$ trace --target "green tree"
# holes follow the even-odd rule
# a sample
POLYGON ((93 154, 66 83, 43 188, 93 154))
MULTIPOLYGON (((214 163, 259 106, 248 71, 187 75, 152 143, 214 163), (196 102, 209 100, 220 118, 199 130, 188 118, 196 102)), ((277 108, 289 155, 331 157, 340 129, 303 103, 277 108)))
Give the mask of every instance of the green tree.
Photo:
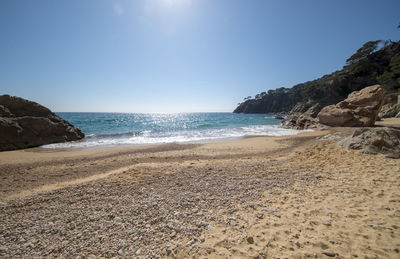
POLYGON ((356 53, 355 53, 349 58, 346 61, 347 64, 353 64, 365 58, 372 53, 377 49, 378 45, 381 41, 382 40, 378 40, 376 41, 371 41, 367 42, 359 49, 358 49, 356 53))
POLYGON ((388 91, 391 92, 395 91, 400 88, 400 54, 396 54, 391 58, 389 66, 390 70, 385 72, 381 75, 377 77, 378 82, 388 91))
POLYGON ((391 61, 389 65, 390 69, 396 76, 400 76, 400 54, 397 54, 391 58, 391 61))

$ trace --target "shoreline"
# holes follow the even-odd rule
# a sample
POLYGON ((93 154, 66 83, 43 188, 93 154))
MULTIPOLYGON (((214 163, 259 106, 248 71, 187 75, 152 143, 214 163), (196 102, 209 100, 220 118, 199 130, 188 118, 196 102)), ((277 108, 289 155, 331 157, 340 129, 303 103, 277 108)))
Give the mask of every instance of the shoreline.
POLYGON ((185 149, 186 147, 197 146, 222 146, 231 144, 238 145, 243 141, 254 139, 269 139, 273 141, 277 140, 288 139, 296 136, 300 137, 318 135, 330 130, 304 130, 296 134, 277 136, 258 135, 237 137, 237 138, 216 139, 215 141, 193 142, 176 142, 149 144, 125 144, 103 147, 103 146, 86 148, 45 148, 42 146, 18 150, 4 151, 0 152, 0 165, 8 162, 11 163, 23 163, 23 161, 32 162, 32 160, 39 159, 68 158, 73 157, 117 154, 117 153, 146 151, 150 150, 154 151, 163 150, 185 149))
MULTIPOLYGON (((398 242, 400 235, 399 204, 400 160, 386 158, 382 155, 370 155, 347 149, 335 144, 339 139, 351 134, 354 128, 332 128, 324 131, 303 132, 297 135, 274 137, 252 137, 235 140, 196 144, 171 144, 123 147, 76 151, 44 152, 8 151, 0 154, 0 257, 106 257, 122 256, 142 258, 157 256, 165 258, 217 258, 324 257, 328 254, 338 258, 359 257, 385 257, 394 258, 399 255, 398 242)), ((379 125, 390 123, 400 125, 399 120, 387 120, 379 125)))

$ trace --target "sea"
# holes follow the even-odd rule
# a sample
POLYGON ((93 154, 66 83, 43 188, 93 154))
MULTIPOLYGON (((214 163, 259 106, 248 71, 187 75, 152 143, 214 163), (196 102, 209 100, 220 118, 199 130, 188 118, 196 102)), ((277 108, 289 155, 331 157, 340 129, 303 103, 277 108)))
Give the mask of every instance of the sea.
POLYGON ((301 131, 289 129, 284 129, 280 127, 281 121, 274 118, 274 114, 245 114, 223 113, 168 113, 164 114, 158 113, 151 114, 131 113, 73 113, 61 112, 56 114, 80 129, 86 134, 85 138, 79 141, 52 144, 43 146, 43 148, 50 149, 76 148, 81 149, 116 146, 123 145, 136 145, 170 143, 187 143, 208 142, 241 138, 248 136, 276 136, 291 135, 299 133, 301 131))

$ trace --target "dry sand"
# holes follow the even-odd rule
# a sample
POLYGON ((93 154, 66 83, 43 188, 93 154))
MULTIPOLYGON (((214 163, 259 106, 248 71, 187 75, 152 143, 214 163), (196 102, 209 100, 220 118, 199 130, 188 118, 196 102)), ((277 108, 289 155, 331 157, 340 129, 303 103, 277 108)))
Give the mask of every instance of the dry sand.
MULTIPOLYGON (((379 155, 362 154, 336 145, 337 140, 350 134, 354 129, 343 128, 305 133, 288 137, 258 137, 203 144, 175 144, 73 151, 44 152, 40 149, 34 149, 0 153, 0 257, 71 257, 94 258, 103 257, 152 258, 279 258, 327 257, 348 258, 400 258, 400 159, 395 160, 379 155)), ((385 120, 379 124, 399 126, 399 120, 385 120)))

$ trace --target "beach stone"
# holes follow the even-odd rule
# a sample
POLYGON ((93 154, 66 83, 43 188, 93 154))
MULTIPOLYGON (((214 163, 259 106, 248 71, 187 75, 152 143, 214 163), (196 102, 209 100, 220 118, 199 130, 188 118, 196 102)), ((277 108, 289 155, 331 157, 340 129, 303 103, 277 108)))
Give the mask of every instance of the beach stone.
POLYGON ((331 126, 346 127, 368 127, 373 126, 378 117, 378 114, 384 102, 385 90, 379 85, 374 85, 365 88, 359 91, 352 92, 346 99, 334 105, 330 105, 325 107, 319 112, 317 116, 319 123, 331 126))
POLYGON ((204 227, 208 227, 209 225, 209 223, 205 221, 203 221, 199 224, 204 227))
POLYGON ((336 255, 337 254, 332 251, 328 249, 325 250, 321 253, 329 257, 335 257, 336 255))
POLYGON ((254 242, 254 238, 252 236, 248 236, 246 239, 249 244, 253 244, 254 242))
POLYGON ((323 220, 322 223, 323 224, 326 226, 331 226, 332 225, 330 221, 328 220, 323 220))
POLYGON ((84 134, 80 130, 58 116, 47 108, 37 103, 17 97, 8 95, 0 95, 0 137, 0 151, 20 149, 39 146, 41 145, 55 143, 78 140, 83 138, 84 134))
POLYGON ((338 142, 339 145, 352 149, 359 150, 363 153, 372 154, 386 154, 388 158, 400 158, 400 130, 395 129, 386 127, 381 127, 377 128, 360 128, 354 131, 352 135, 338 142))
POLYGON ((26 248, 33 247, 33 244, 30 242, 28 242, 23 245, 25 249, 26 248))
POLYGON ((263 219, 264 218, 264 214, 262 213, 257 213, 256 216, 258 219, 263 219))

